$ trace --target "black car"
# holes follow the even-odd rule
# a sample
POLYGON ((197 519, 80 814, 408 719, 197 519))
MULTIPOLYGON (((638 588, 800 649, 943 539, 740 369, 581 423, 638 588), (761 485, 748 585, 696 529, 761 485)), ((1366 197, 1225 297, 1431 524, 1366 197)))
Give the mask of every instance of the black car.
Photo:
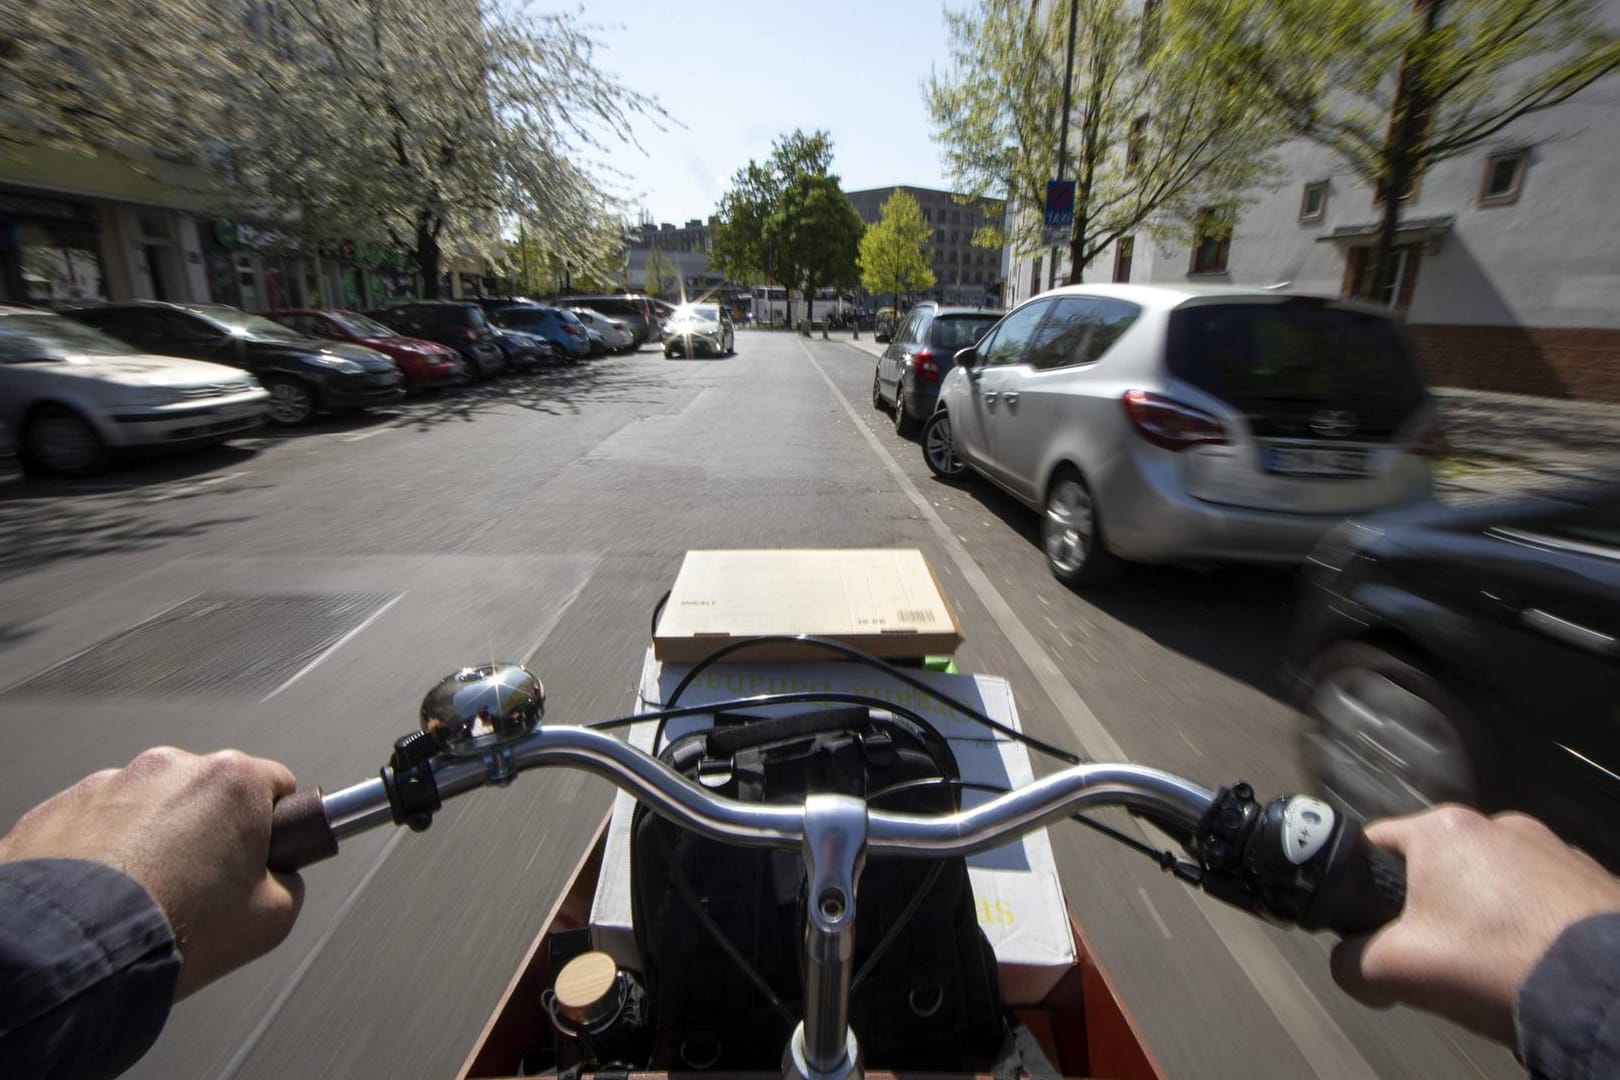
POLYGON ((447 345, 457 349, 477 377, 492 377, 506 368, 506 356, 482 307, 473 301, 414 301, 384 309, 373 314, 379 321, 407 335, 447 345))
POLYGON ((1620 481, 1613 480, 1518 501, 1426 510, 1344 524, 1328 535, 1306 565, 1307 582, 1296 628, 1293 664, 1305 724, 1302 746, 1306 762, 1329 799, 1368 819, 1404 812, 1442 801, 1528 810, 1609 860, 1620 858, 1620 585, 1620 481))
POLYGON ((986 309, 945 306, 932 301, 914 305, 892 334, 879 334, 877 340, 888 345, 876 366, 873 387, 873 406, 881 410, 892 409, 895 428, 903 435, 910 435, 933 413, 941 381, 952 366, 955 353, 976 344, 1004 313, 986 309))
POLYGON ((149 353, 193 358, 242 368, 252 373, 270 394, 268 417, 272 423, 288 426, 304 423, 319 412, 335 412, 391 403, 405 395, 403 378, 396 365, 386 355, 362 346, 307 337, 271 320, 223 304, 142 302, 103 305, 62 312, 149 353))
POLYGON ((542 337, 492 323, 492 330, 505 358, 506 366, 513 371, 533 371, 543 365, 556 362, 557 356, 552 344, 542 337))

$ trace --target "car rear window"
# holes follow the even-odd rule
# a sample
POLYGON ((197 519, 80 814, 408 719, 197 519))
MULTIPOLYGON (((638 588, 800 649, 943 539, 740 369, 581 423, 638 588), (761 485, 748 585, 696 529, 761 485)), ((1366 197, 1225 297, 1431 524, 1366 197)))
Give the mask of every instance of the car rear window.
POLYGON ((1379 315, 1303 301, 1291 302, 1198 304, 1175 310, 1170 318, 1167 361, 1171 374, 1244 410, 1257 436, 1316 438, 1309 422, 1324 410, 1351 414, 1345 438, 1388 437, 1424 402, 1427 396, 1415 358, 1402 331, 1393 320, 1379 315))
POLYGON ((930 332, 929 341, 931 345, 952 352, 973 346, 1000 318, 995 315, 955 315, 945 314, 935 318, 930 332))

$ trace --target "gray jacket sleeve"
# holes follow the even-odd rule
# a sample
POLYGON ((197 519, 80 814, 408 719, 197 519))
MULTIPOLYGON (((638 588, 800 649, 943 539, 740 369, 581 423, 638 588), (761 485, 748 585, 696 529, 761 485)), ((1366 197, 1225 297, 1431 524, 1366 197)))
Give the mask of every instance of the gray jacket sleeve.
POLYGON ((174 935, 164 913, 141 885, 118 871, 94 861, 39 858, 0 865, 0 1073, 44 1079, 114 1077, 135 1062, 154 1042, 167 1018, 181 961, 174 935))
POLYGON ((1519 1057, 1536 1080, 1599 1080, 1620 1076, 1620 913, 1590 917, 1566 929, 1532 971, 1520 992, 1516 1013, 1519 1057))

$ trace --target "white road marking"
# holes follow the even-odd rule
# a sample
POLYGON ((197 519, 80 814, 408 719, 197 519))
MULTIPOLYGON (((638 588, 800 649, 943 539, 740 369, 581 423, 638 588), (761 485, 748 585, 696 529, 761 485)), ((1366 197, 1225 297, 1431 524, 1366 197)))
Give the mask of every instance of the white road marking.
POLYGON ((1075 647, 1075 643, 1067 634, 1060 630, 1059 635, 1066 647, 1073 649, 1075 647))
POLYGON ((1184 732, 1178 731, 1178 734, 1186 744, 1192 750, 1201 757, 1204 756, 1202 751, 1192 742, 1184 732))
POLYGON ((379 435, 388 433, 393 428, 387 427, 379 427, 377 429, 355 435, 342 437, 341 441, 348 442, 356 442, 371 438, 379 435))
POLYGON ((394 596, 375 612, 349 631, 311 660, 297 672, 261 699, 260 703, 267 702, 292 685, 332 654, 378 619, 396 604, 406 594, 402 592, 394 596))
MULTIPOLYGON (((1257 919, 1201 894, 1189 897, 1279 1022, 1316 1075, 1327 1080, 1378 1080, 1374 1070, 1265 933, 1257 919)), ((1128 761, 1122 747, 1091 710, 1049 655, 891 455, 803 342, 797 343, 905 495, 920 509, 943 547, 1005 637, 1023 659, 1087 756, 1098 761, 1128 761)), ((1149 822, 1131 821, 1161 846, 1179 847, 1149 822)))
POLYGON ((357 902, 361 894, 380 871, 392 853, 408 834, 406 830, 400 828, 389 839, 378 856, 342 904, 243 1042, 221 1072, 219 1080, 231 1080, 241 1069, 253 1051, 279 1015, 357 902))
POLYGON ((1143 905, 1167 940, 1173 939, 1173 934, 1150 899, 1144 887, 1138 885, 1137 889, 1143 905))
POLYGON ((137 501, 147 504, 171 500, 197 494, 207 489, 248 475, 247 471, 237 471, 190 481, 177 482, 160 488, 153 492, 142 497, 137 501))
POLYGON ((565 596, 563 600, 546 619, 535 636, 534 643, 523 656, 522 664, 527 667, 544 644, 562 617, 575 601, 592 578, 599 562, 593 562, 573 589, 565 596))

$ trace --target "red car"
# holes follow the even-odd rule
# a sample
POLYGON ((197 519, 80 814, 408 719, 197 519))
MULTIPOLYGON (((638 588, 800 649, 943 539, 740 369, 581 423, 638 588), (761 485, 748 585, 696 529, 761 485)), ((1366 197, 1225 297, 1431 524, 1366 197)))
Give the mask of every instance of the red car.
POLYGON ((381 352, 393 360, 404 376, 409 389, 415 390, 469 382, 470 377, 466 364, 454 350, 442 344, 406 336, 364 315, 352 311, 329 309, 279 309, 261 312, 267 317, 300 333, 313 337, 356 343, 381 352))

